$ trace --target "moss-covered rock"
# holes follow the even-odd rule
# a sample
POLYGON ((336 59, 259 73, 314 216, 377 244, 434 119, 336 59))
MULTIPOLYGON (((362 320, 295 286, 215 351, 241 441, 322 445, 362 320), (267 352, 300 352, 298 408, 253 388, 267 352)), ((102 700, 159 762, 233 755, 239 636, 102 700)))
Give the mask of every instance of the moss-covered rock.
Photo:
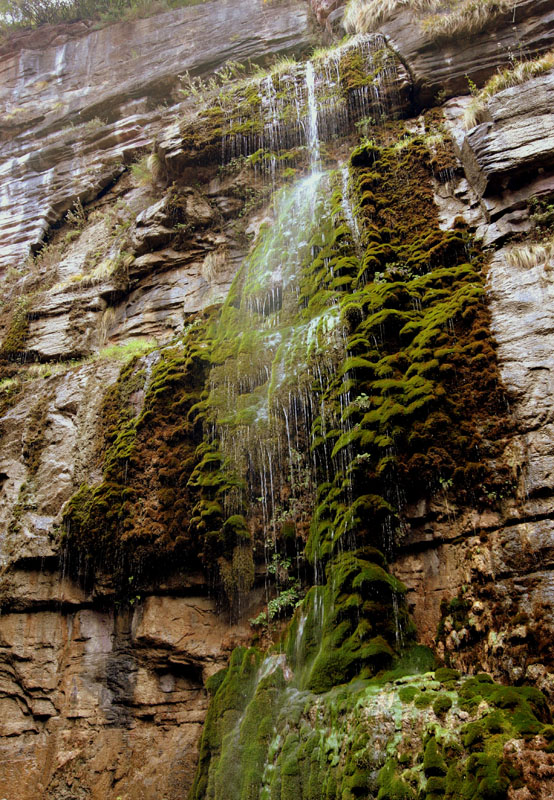
POLYGON ((90 584, 98 571, 110 570, 116 590, 121 593, 135 592, 140 582, 173 570, 186 561, 193 568, 205 563, 209 570, 223 551, 222 547, 215 553, 210 552, 206 542, 198 538, 192 523, 197 497, 196 487, 189 487, 188 482, 197 463, 196 447, 202 436, 201 427, 187 418, 188 412, 201 397, 208 361, 205 321, 200 320, 189 329, 183 343, 167 347, 157 354, 134 359, 123 368, 119 380, 106 394, 101 413, 101 436, 96 458, 103 474, 103 481, 96 486, 82 485, 65 508, 63 541, 69 570, 90 584), (138 410, 133 399, 138 391, 144 392, 144 403, 138 410), (145 365, 149 363, 150 376, 147 384, 145 365))
MULTIPOLYGON (((433 800, 437 798, 482 800, 506 798, 509 786, 521 786, 519 774, 510 760, 505 744, 517 735, 510 709, 480 708, 466 724, 453 714, 446 723, 429 706, 422 710, 405 704, 401 697, 407 686, 400 687, 380 679, 355 682, 317 694, 298 689, 298 670, 291 671, 283 653, 265 656, 244 649, 235 651, 229 669, 210 690, 216 689, 201 747, 201 763, 191 800, 255 797, 300 800, 376 797, 382 800, 433 800), (470 742, 467 737, 469 727, 482 729, 482 736, 470 742), (224 784, 225 775, 232 785, 224 784)), ((423 695, 436 683, 431 673, 410 676, 410 688, 423 695)), ((449 692, 453 707, 458 709, 464 688, 474 680, 461 678, 449 692)), ((550 728, 533 715, 542 735, 536 739, 537 746, 546 749, 550 728)), ((506 688, 493 683, 494 692, 506 688)))

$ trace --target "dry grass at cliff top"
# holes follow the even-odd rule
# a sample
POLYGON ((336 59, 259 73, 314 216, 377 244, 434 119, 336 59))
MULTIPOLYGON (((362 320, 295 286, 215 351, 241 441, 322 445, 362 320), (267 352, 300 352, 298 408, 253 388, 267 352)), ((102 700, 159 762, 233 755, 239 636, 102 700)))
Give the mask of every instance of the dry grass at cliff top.
POLYGON ((486 23, 499 14, 515 7, 517 0, 349 0, 343 23, 349 33, 368 33, 376 30, 379 25, 399 10, 408 9, 421 18, 420 23, 422 31, 434 38, 448 37, 461 33, 473 33, 482 29, 486 23))

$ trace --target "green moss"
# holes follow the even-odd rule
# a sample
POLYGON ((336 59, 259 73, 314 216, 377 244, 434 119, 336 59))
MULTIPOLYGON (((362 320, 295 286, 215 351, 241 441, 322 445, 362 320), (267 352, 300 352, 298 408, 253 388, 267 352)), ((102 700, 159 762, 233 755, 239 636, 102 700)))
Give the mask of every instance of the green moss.
POLYGON ((17 298, 8 320, 8 324, 6 332, 4 336, 0 350, 0 357, 16 360, 23 356, 29 328, 29 316, 30 298, 27 296, 17 298))
POLYGON ((306 632, 302 654, 293 645, 294 627, 287 648, 293 658, 306 666, 304 679, 306 687, 315 692, 325 692, 333 686, 350 680, 360 674, 369 677, 389 667, 397 657, 391 642, 395 640, 396 625, 406 618, 406 611, 399 605, 399 619, 394 618, 391 601, 393 594, 400 598, 406 589, 380 566, 367 560, 364 555, 382 558, 380 554, 373 555, 372 551, 362 550, 337 556, 326 569, 327 586, 307 596, 305 604, 309 610, 304 624, 306 632))
MULTIPOLYGON (((189 331, 182 347, 171 346, 160 351, 146 387, 145 357, 137 357, 123 367, 119 380, 106 394, 101 413, 101 435, 96 459, 103 472, 103 480, 98 486, 83 486, 67 504, 64 516, 64 542, 69 570, 90 584, 98 569, 105 569, 106 564, 115 565, 113 576, 116 590, 122 594, 135 594, 140 583, 161 572, 172 571, 185 558, 192 568, 204 560, 214 565, 225 550, 220 541, 214 548, 208 537, 203 541, 196 538, 192 523, 197 499, 197 491, 186 486, 196 464, 195 448, 202 434, 198 424, 187 420, 187 412, 199 399, 205 377, 207 354, 203 339, 206 335, 205 321, 199 320, 189 331), (144 405, 137 410, 134 397, 144 390, 144 405)), ((209 522, 214 522, 217 516, 215 505, 210 509, 209 522)))
MULTIPOLYGON (((366 251, 362 265, 351 264, 343 258, 339 263, 350 278, 348 294, 339 295, 341 318, 348 332, 347 353, 339 372, 340 381, 349 387, 350 404, 336 411, 338 423, 313 437, 318 451, 328 447, 335 462, 348 460, 349 489, 355 496, 363 484, 366 507, 359 510, 336 493, 340 486, 337 480, 316 509, 307 550, 310 559, 327 559, 350 530, 355 529, 362 538, 367 518, 389 530, 397 523, 386 485, 401 485, 406 495, 421 496, 432 486, 450 486, 461 501, 490 503, 490 499, 508 491, 509 478, 483 462, 484 450, 492 457, 496 446, 492 440, 483 442, 480 419, 504 415, 504 400, 488 330, 479 252, 471 253, 473 263, 467 263, 469 240, 465 232, 439 230, 429 179, 429 161, 426 141, 415 138, 401 150, 370 145, 358 148, 351 156, 351 182, 359 201, 357 216, 362 223, 362 240, 366 251), (483 373, 467 369, 468 359, 483 355, 483 373), (395 227, 388 226, 391 203, 395 209, 395 227), (502 490, 492 487, 502 481, 502 490)), ((331 408, 341 394, 338 378, 324 395, 331 408)), ((462 624, 463 607, 450 609, 455 625, 462 624)), ((324 252, 331 265, 337 263, 331 243, 324 252)))
MULTIPOLYGON (((462 800, 486 800, 491 797, 506 798, 509 786, 521 786, 519 774, 504 756, 506 742, 514 736, 511 709, 484 710, 468 725, 456 725, 455 716, 447 729, 429 723, 429 712, 420 717, 402 706, 401 694, 408 687, 423 695, 429 691, 430 676, 413 677, 410 687, 357 681, 315 696, 283 681, 278 665, 282 664, 283 653, 269 656, 262 662, 254 651, 241 650, 231 661, 232 676, 218 679, 217 716, 209 716, 210 722, 227 718, 230 724, 214 742, 213 754, 205 782, 205 794, 193 796, 207 800, 250 797, 304 800, 326 797, 354 800, 363 797, 462 800), (386 761, 378 756, 383 747, 382 728, 376 728, 374 714, 382 715, 384 707, 391 710, 396 727, 388 743, 386 761), (271 735, 258 741, 259 750, 248 750, 245 737, 258 737, 250 705, 257 721, 268 719, 271 735), (246 784, 240 775, 252 765, 251 782, 246 784), (224 692, 225 680, 228 687, 229 712, 225 711, 224 692), (231 687, 243 686, 243 700, 231 687), (468 740, 468 733, 478 729, 482 732, 468 740), (223 783, 224 776, 233 781, 231 789, 223 783), (241 794, 245 784, 253 794, 241 794), (375 765, 382 766, 375 782, 375 765), (418 736, 421 741, 421 753, 417 749, 418 736), (259 768, 264 747, 263 769, 259 768), (235 716, 226 717, 235 708, 235 716)), ((499 684, 468 680, 491 687, 491 693, 499 690, 499 684)), ((457 692, 453 689, 450 694, 456 699, 457 692)), ((320 601, 313 597, 315 607, 320 601)))
POLYGON ((417 693, 414 698, 414 703, 415 707, 419 709, 423 709, 428 707, 432 705, 437 698, 437 694, 429 690, 425 690, 427 691, 417 693))
POLYGON ((428 742, 425 748, 424 752, 423 767, 425 776, 428 778, 432 776, 442 776, 446 775, 447 769, 446 764, 439 750, 436 739, 433 737, 428 742))
POLYGON ((396 760, 390 759, 380 772, 378 781, 380 789, 377 796, 377 800, 415 800, 416 795, 412 788, 396 774, 396 760))
POLYGON ((223 535, 231 537, 233 541, 238 540, 250 540, 250 533, 248 529, 247 523, 243 515, 236 514, 228 517, 223 526, 223 535))
POLYGON ((255 569, 251 545, 236 545, 233 551, 231 560, 223 557, 219 558, 219 571, 225 592, 231 608, 233 611, 237 608, 241 600, 246 597, 254 582, 255 573, 255 569))
POLYGON ((420 690, 415 686, 408 686, 402 687, 399 691, 399 699, 404 703, 411 703, 420 690))
POLYGON ((444 694, 440 694, 433 703, 433 710, 436 715, 440 717, 445 715, 449 711, 452 706, 452 700, 450 696, 444 694))
POLYGON ((458 680, 462 674, 457 670, 445 667, 441 667, 435 671, 435 679, 441 683, 447 683, 458 680))

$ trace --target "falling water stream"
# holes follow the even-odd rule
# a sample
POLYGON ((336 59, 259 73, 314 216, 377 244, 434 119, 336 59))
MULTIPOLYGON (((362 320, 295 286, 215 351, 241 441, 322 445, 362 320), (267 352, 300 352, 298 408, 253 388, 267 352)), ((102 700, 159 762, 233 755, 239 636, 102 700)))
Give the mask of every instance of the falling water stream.
MULTIPOLYGON (((331 477, 330 454, 324 447, 322 466, 309 453, 311 443, 307 434, 315 417, 321 420, 322 434, 338 425, 345 434, 349 422, 330 416, 323 393, 313 392, 314 382, 324 389, 345 357, 345 331, 339 320, 336 298, 315 311, 301 307, 302 271, 318 253, 318 232, 332 214, 330 198, 334 190, 340 191, 343 220, 351 231, 352 255, 359 249, 360 230, 349 197, 348 169, 323 171, 320 142, 345 133, 355 118, 384 111, 378 84, 397 79, 396 67, 380 36, 356 37, 324 57, 288 66, 286 70, 265 77, 259 84, 263 133, 225 137, 224 158, 232 157, 265 147, 270 157, 263 162, 275 181, 279 152, 300 142, 308 151, 309 174, 274 194, 272 223, 264 226, 236 281, 232 301, 224 308, 218 340, 222 363, 211 371, 209 405, 213 409, 212 432, 235 475, 248 475, 248 484, 244 492, 233 491, 225 499, 225 513, 237 514, 245 504, 261 516, 267 553, 274 548, 281 524, 288 519, 296 525, 301 517, 308 518, 314 502, 318 468, 323 466, 328 481, 331 477), (340 78, 343 59, 354 56, 378 77, 376 82, 346 94, 340 78)), ((339 454, 345 476, 354 453, 347 447, 339 454)), ((348 390, 339 398, 342 411, 350 404, 348 390)))
POLYGON ((315 91, 315 75, 313 63, 308 61, 306 67, 307 105, 308 103, 308 146, 312 171, 316 170, 320 164, 319 132, 318 127, 318 110, 315 91))
MULTIPOLYGON (((266 149, 265 168, 275 182, 281 151, 299 145, 308 150, 308 174, 274 193, 271 223, 264 224, 234 283, 221 314, 209 383, 209 436, 222 454, 225 467, 235 477, 224 499, 225 515, 238 515, 247 510, 254 541, 263 541, 266 566, 276 557, 287 525, 297 532, 306 530, 316 504, 316 489, 322 478, 330 482, 339 469, 347 502, 353 501, 348 469, 355 456, 353 447, 344 447, 334 460, 325 442, 327 430, 336 429, 339 435, 348 434, 350 423, 346 412, 351 400, 347 373, 338 401, 339 415, 326 400, 326 392, 347 356, 346 331, 340 317, 337 291, 326 290, 318 301, 319 284, 306 289, 308 270, 328 244, 321 230, 344 227, 342 253, 355 259, 360 250, 360 230, 350 198, 348 167, 323 169, 322 143, 345 133, 355 120, 384 113, 387 108, 378 84, 359 87, 348 95, 341 86, 340 63, 346 51, 354 49, 369 69, 384 43, 380 37, 358 38, 325 59, 310 61, 260 81, 262 133, 228 134, 224 141, 224 160, 266 149), (312 439, 316 419, 322 444, 315 448, 312 439), (239 490, 239 476, 247 476, 239 490)), ((248 769, 244 754, 255 707, 268 686, 282 674, 288 684, 278 692, 282 720, 298 718, 314 682, 314 665, 327 662, 325 627, 334 614, 334 594, 340 587, 324 585, 325 577, 316 557, 314 565, 314 585, 296 614, 296 625, 287 648, 264 656, 251 674, 248 693, 253 705, 243 705, 224 741, 224 752, 216 771, 211 771, 206 798, 223 798, 228 784, 227 773, 241 764, 248 769)), ((274 755, 285 746, 285 732, 275 734, 252 778, 237 774, 242 797, 274 798, 274 755), (244 790, 249 780, 261 782, 258 790, 244 790)), ((354 531, 345 537, 345 550, 355 546, 354 531)), ((333 273, 327 257, 323 257, 322 270, 333 273)), ((341 745, 337 739, 331 746, 337 760, 341 745)))
POLYGON ((234 97, 228 107, 222 103, 228 125, 222 139, 222 162, 256 155, 255 168, 271 178, 275 185, 276 174, 299 157, 295 151, 307 151, 311 170, 315 171, 321 167, 321 142, 330 142, 345 135, 361 122, 373 124, 394 113, 401 105, 398 63, 382 35, 355 36, 341 46, 306 62, 285 62, 258 82, 259 104, 257 112, 250 107, 242 112, 234 97), (360 73, 353 86, 349 85, 347 65, 354 60, 360 73), (370 80, 364 80, 364 76, 375 76, 370 80))
MULTIPOLYGON (((308 513, 316 483, 315 466, 307 454, 310 442, 306 437, 312 420, 320 411, 311 387, 315 377, 322 381, 335 370, 337 355, 343 354, 344 345, 336 304, 314 313, 299 307, 302 266, 311 259, 312 247, 310 240, 317 230, 317 220, 328 213, 329 173, 313 172, 290 187, 280 191, 275 201, 274 221, 260 236, 239 277, 240 299, 224 309, 217 346, 227 357, 212 370, 210 381, 210 406, 214 411, 215 434, 226 457, 237 474, 248 474, 247 500, 250 506, 260 507, 267 549, 273 548, 280 522, 308 513)), ((227 497, 226 513, 238 513, 237 497, 227 497)))

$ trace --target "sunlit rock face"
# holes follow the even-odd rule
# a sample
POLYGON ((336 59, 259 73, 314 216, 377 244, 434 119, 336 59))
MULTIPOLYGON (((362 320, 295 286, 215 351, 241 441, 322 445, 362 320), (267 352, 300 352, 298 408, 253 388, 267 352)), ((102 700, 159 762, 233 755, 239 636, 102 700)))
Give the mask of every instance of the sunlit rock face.
MULTIPOLYGON (((226 800, 254 786, 266 797, 333 797, 333 783, 350 796, 408 797, 431 778, 444 789, 443 757, 462 763, 474 745, 487 770, 518 769, 525 785, 500 788, 512 800, 550 797, 552 763, 543 700, 434 669, 432 653, 417 649, 379 684, 379 674, 417 639, 463 673, 487 672, 503 684, 534 684, 552 700, 552 508, 554 464, 552 386, 552 79, 552 70, 494 94, 468 124, 468 77, 480 85, 520 43, 531 55, 551 47, 551 2, 520 2, 470 36, 433 41, 404 6, 367 36, 305 61, 318 38, 306 3, 219 0, 100 30, 82 22, 18 35, 1 50, 0 264, 4 268, 0 400, 0 660, 0 795, 28 800, 183 798, 226 800), (495 455, 461 500, 449 475, 471 459, 458 448, 459 463, 426 482, 410 467, 417 490, 388 478, 404 454, 381 425, 383 408, 397 415, 396 440, 412 445, 408 405, 386 360, 408 381, 416 368, 439 370, 411 340, 445 298, 442 274, 426 293, 426 275, 443 267, 463 275, 457 290, 488 298, 480 307, 497 343, 496 361, 505 399, 495 455), (207 78, 227 61, 267 61, 292 54, 300 59, 245 81, 242 70, 211 87, 178 79, 187 71, 207 78), (275 653, 236 648, 270 645, 272 613, 283 635, 275 653), (392 741, 410 775, 400 778, 386 758, 392 741), (408 330, 388 329, 387 312, 406 316, 408 330), (436 741, 443 755, 424 769, 424 753, 436 741), (450 250, 442 263, 431 263, 437 243, 450 250), (31 261, 24 261, 45 236, 49 245, 31 261), (460 92, 424 119, 415 115, 460 92), (378 450, 379 475, 368 470, 378 450), (444 749, 450 734, 461 750, 444 749), (472 237, 486 248, 482 263, 472 237), (383 373, 366 378, 375 363, 383 373)), ((311 3, 328 39, 340 26, 340 3, 311 3)), ((439 324, 453 349, 467 345, 461 321, 439 324)), ((480 360, 457 366, 469 386, 483 368, 480 360)), ((477 433, 492 448, 486 416, 480 416, 477 433)), ((468 342, 468 361, 489 336, 468 342)), ((415 390, 427 391, 423 370, 415 390)))

